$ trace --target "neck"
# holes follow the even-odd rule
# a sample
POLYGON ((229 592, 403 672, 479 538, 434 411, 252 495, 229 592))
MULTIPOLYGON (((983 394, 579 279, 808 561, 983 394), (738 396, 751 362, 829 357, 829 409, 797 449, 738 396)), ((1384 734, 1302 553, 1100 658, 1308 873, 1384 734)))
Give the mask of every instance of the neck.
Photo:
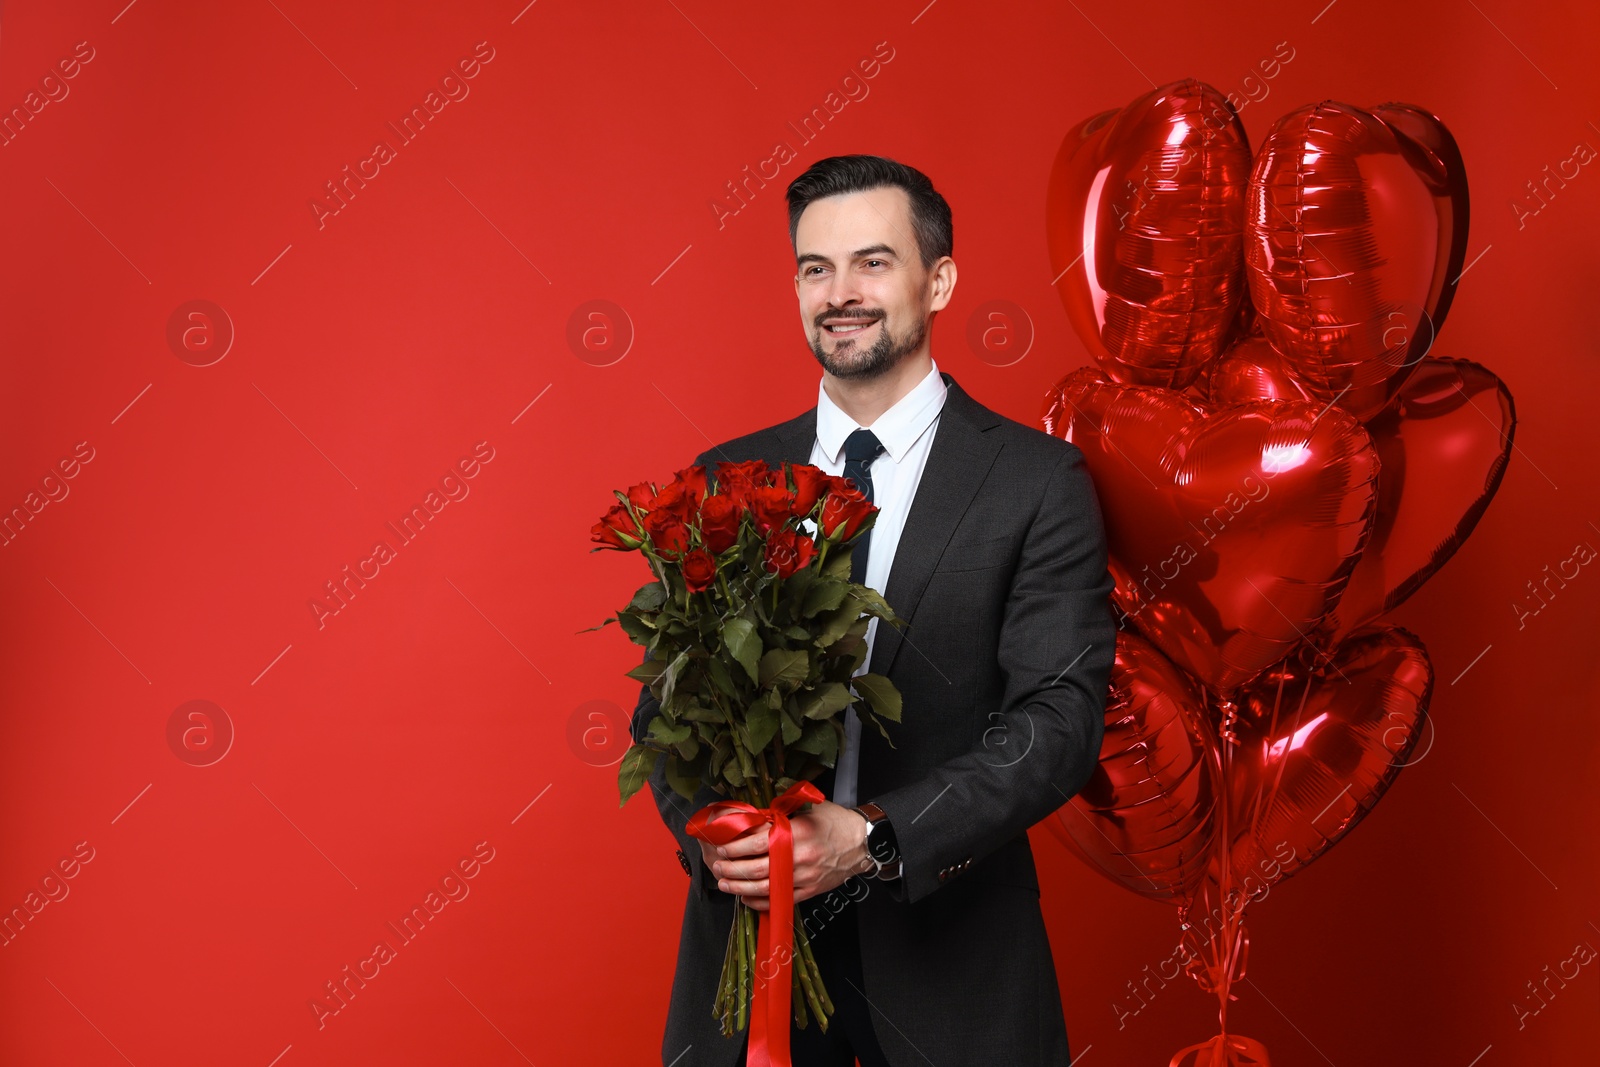
POLYGON ((869 427, 886 411, 913 389, 932 369, 931 357, 925 349, 907 356, 885 373, 870 379, 839 378, 824 370, 823 385, 830 399, 860 426, 869 427))

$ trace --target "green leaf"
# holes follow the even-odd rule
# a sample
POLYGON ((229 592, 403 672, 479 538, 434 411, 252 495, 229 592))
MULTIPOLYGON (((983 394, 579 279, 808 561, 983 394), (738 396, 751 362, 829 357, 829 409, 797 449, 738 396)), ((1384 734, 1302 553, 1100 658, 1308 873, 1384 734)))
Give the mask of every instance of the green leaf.
POLYGON ((816 755, 827 765, 832 766, 836 759, 841 728, 835 720, 812 720, 805 724, 801 738, 791 746, 795 750, 816 755))
POLYGON ((836 545, 830 549, 829 557, 822 567, 822 575, 829 578, 848 580, 851 572, 851 549, 836 545))
POLYGON ((766 749, 779 728, 780 712, 768 700, 763 699, 752 706, 747 716, 746 725, 751 752, 760 752, 766 749))
POLYGON ((841 605, 824 614, 822 618, 822 627, 814 642, 818 648, 827 648, 840 639, 860 616, 859 608, 855 601, 847 598, 841 605))
POLYGON ((668 724, 662 716, 658 715, 651 719, 647 731, 648 735, 668 745, 681 742, 690 737, 692 729, 687 723, 668 724))
POLYGON ((802 603, 800 613, 802 617, 810 618, 822 612, 834 610, 842 603, 849 589, 847 583, 829 580, 820 580, 811 585, 802 603))
POLYGON ((660 700, 664 708, 671 703, 678 679, 689 658, 687 650, 678 653, 667 667, 663 674, 664 680, 660 700))
POLYGON ((638 590, 628 605, 629 609, 644 611, 655 611, 660 609, 664 604, 667 598, 667 591, 660 581, 653 581, 638 590))
POLYGON ((722 657, 713 655, 705 662, 715 688, 731 701, 739 698, 739 692, 725 662, 722 657))
POLYGON ((658 679, 665 669, 665 665, 659 660, 651 659, 645 661, 626 673, 626 677, 632 678, 649 686, 658 679))
POLYGON ((754 623, 740 616, 724 624, 722 632, 724 645, 730 655, 742 665, 751 680, 759 681, 758 661, 761 653, 761 642, 756 633, 754 623))
POLYGON ((618 616, 619 624, 632 642, 641 645, 647 645, 655 637, 656 629, 633 614, 623 613, 618 616))
POLYGON ((875 714, 896 722, 901 722, 902 696, 890 680, 885 676, 869 673, 864 673, 853 678, 854 689, 866 702, 875 714))
POLYGON ((800 650, 770 649, 761 657, 759 669, 759 684, 764 688, 785 683, 798 684, 804 681, 809 671, 810 658, 807 652, 800 650))
POLYGON ((699 790, 701 783, 699 777, 691 773, 687 773, 676 758, 668 755, 665 778, 674 791, 687 800, 693 800, 699 790))
POLYGON ((783 741, 786 746, 798 740, 802 734, 802 724, 797 716, 785 710, 781 717, 781 722, 783 741))
POLYGON ((724 723, 724 715, 718 710, 704 707, 695 703, 689 703, 677 716, 682 720, 700 723, 724 723))
POLYGON ((812 636, 811 630, 803 626, 797 624, 789 627, 783 631, 783 635, 792 640, 805 642, 810 640, 812 636))
POLYGON ((713 742, 709 759, 709 769, 712 777, 717 777, 731 758, 733 754, 733 743, 729 735, 723 734, 713 742))
POLYGON ((649 778, 657 757, 662 754, 646 745, 636 744, 628 749, 619 765, 619 789, 621 796, 619 807, 625 804, 645 783, 649 778))
POLYGON ((856 585, 851 590, 850 594, 857 604, 860 610, 884 617, 895 617, 894 611, 877 591, 862 585, 856 585))
POLYGON ((845 683, 831 682, 815 690, 802 694, 801 713, 806 719, 825 719, 851 705, 856 699, 845 683))

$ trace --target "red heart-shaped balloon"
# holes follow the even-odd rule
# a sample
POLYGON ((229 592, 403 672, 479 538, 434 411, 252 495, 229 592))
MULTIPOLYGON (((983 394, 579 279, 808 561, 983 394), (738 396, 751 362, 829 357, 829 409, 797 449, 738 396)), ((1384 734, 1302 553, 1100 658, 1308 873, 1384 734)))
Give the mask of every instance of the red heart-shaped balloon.
POLYGON ((1450 270, 1465 250, 1466 216, 1465 178, 1454 143, 1437 119, 1410 105, 1390 104, 1375 112, 1331 100, 1289 112, 1272 127, 1254 160, 1248 184, 1245 253, 1248 288, 1268 339, 1284 357, 1291 375, 1316 399, 1338 403, 1364 421, 1386 405, 1430 346, 1460 270, 1450 270))
POLYGON ((1332 657, 1309 669, 1290 658, 1237 693, 1237 721, 1232 728, 1239 741, 1225 761, 1234 885, 1244 887, 1251 876, 1264 888, 1316 861, 1372 809, 1393 781, 1417 742, 1431 695, 1433 675, 1426 649, 1417 636, 1399 627, 1362 630, 1343 643, 1332 657))
MULTIPOLYGON (((1408 379, 1394 402, 1365 423, 1380 457, 1379 495, 1372 533, 1335 608, 1320 625, 1314 641, 1324 649, 1334 647, 1350 633, 1398 606, 1439 570, 1471 533, 1497 490, 1509 458, 1516 422, 1512 395, 1493 373, 1472 361, 1428 357, 1408 379)), ((1278 355, 1259 333, 1232 346, 1196 385, 1208 394, 1212 408, 1263 398, 1301 395, 1278 355)))
POLYGON ((1338 604, 1323 622, 1316 639, 1321 648, 1333 648, 1352 632, 1398 606, 1435 574, 1470 535, 1498 489, 1509 458, 1516 422, 1514 403, 1504 384, 1486 368, 1464 359, 1426 359, 1401 390, 1394 404, 1366 423, 1380 457, 1379 501, 1371 536, 1338 604))
POLYGON ((1157 88, 1117 111, 1104 112, 1080 123, 1062 141, 1050 178, 1045 226, 1057 288, 1072 323, 1099 365, 1112 380, 1174 388, 1189 385, 1204 364, 1222 351, 1236 325, 1244 291, 1242 252, 1245 184, 1251 166, 1248 138, 1226 96, 1191 78, 1157 88))
POLYGON ((1168 657, 1215 692, 1227 693, 1288 654, 1332 609, 1367 538, 1375 506, 1379 460, 1365 429, 1340 408, 1281 400, 1253 401, 1210 413, 1174 391, 1109 383, 1091 368, 1082 368, 1063 379, 1047 396, 1042 421, 1046 431, 1076 444, 1084 454, 1103 514, 1118 607, 1168 657))
POLYGON ((1214 844, 1216 793, 1212 766, 1216 745, 1203 693, 1149 643, 1128 629, 1117 633, 1115 655, 1104 716, 1104 733, 1099 762, 1085 787, 1055 813, 1048 826, 1075 854, 1112 881, 1147 898, 1177 904, 1190 898, 1207 872, 1214 844))
POLYGON ((1258 323, 1255 329, 1235 342, 1219 359, 1207 365, 1191 391, 1205 398, 1204 406, 1213 409, 1258 399, 1282 399, 1310 401, 1314 399, 1294 379, 1283 359, 1266 338, 1258 323))

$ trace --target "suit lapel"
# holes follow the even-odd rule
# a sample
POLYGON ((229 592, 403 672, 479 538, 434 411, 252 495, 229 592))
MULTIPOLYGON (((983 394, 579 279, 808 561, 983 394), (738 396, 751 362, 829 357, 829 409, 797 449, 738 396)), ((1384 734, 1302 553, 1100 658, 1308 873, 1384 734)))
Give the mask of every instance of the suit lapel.
MULTIPOLYGON (((907 620, 906 630, 880 623, 874 635, 870 672, 887 676, 903 643, 915 646, 915 637, 907 639, 916 608, 937 563, 960 520, 964 516, 1000 450, 999 440, 985 433, 1002 420, 967 395, 948 373, 940 372, 948 390, 932 445, 894 555, 884 596, 897 615, 907 620)), ((772 429, 779 444, 765 459, 769 462, 809 463, 816 436, 816 408, 772 429)))

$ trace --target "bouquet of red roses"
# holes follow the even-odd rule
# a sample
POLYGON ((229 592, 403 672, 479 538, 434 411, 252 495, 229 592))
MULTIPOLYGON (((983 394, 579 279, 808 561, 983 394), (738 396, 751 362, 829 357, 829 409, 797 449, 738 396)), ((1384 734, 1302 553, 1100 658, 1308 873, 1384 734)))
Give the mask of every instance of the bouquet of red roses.
POLYGON ((852 706, 888 740, 882 720, 900 721, 901 696, 886 676, 856 672, 866 652, 865 634, 872 616, 898 626, 904 624, 878 592, 849 580, 852 548, 875 522, 877 509, 852 482, 809 465, 756 462, 717 463, 714 480, 701 465, 678 471, 668 485, 641 484, 630 488, 594 527, 593 539, 605 548, 642 551, 656 576, 624 608, 592 630, 616 620, 634 643, 648 647, 648 658, 627 675, 648 686, 661 705, 643 740, 629 748, 619 767, 619 788, 623 804, 646 783, 660 760, 673 791, 691 800, 704 783, 742 803, 718 802, 709 827, 703 810, 690 825, 691 834, 722 843, 763 822, 772 823, 769 844, 772 909, 766 923, 739 898, 714 1011, 726 1036, 745 1026, 754 975, 766 981, 791 970, 788 944, 794 938, 792 978, 755 1007, 769 1040, 778 1020, 787 1041, 787 1003, 792 999, 796 1024, 806 1027, 809 1009, 825 1032, 832 1007, 803 929, 792 912, 792 860, 787 815, 822 797, 810 781, 834 765, 844 733, 843 713, 852 706), (775 1003, 783 1006, 776 1020, 760 1017, 775 1003), (712 831, 724 814, 736 816, 712 831))

